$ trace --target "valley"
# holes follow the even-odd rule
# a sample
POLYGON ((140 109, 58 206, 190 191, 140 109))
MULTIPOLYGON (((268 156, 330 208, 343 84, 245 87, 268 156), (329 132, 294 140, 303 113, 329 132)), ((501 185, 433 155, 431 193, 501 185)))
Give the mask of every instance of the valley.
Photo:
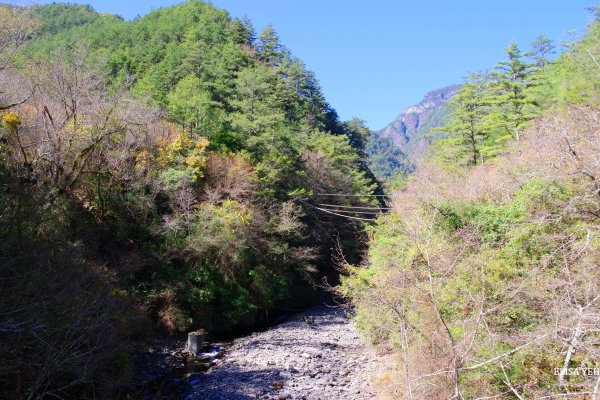
MULTIPOLYGON (((344 121, 329 101, 315 73, 284 44, 275 26, 265 23, 256 31, 252 21, 202 0, 191 0, 153 9, 130 20, 77 3, 0 4, 0 398, 14 400, 156 400, 417 400, 549 399, 600 400, 600 104, 600 6, 590 7, 586 29, 560 45, 540 34, 529 46, 510 41, 496 62, 466 76, 462 82, 431 91, 378 132, 357 116, 344 121), (190 355, 184 340, 190 334, 204 345, 190 355)), ((326 23, 346 27, 342 12, 357 13, 345 4, 326 23)), ((345 83, 344 96, 367 96, 354 81, 345 83)), ((477 9, 452 3, 448 7, 477 15, 477 9)), ((340 72, 354 63, 329 58, 340 72)), ((428 15, 454 21, 434 6, 428 15)), ((359 13, 372 16, 381 9, 363 6, 359 13)), ((360 77, 367 87, 380 69, 360 77)), ((560 17, 557 3, 543 6, 560 17)), ((388 5, 400 14, 408 6, 388 5)), ((448 62, 458 63, 463 57, 455 53, 448 62)), ((436 32, 423 24, 421 34, 436 32)), ((396 76, 408 83, 413 76, 396 76)))

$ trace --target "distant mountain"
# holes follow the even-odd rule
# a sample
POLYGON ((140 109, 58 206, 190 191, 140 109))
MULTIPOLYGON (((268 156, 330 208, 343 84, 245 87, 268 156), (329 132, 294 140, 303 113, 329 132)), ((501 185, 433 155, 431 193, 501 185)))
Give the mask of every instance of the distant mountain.
POLYGON ((367 162, 370 169, 379 181, 385 183, 389 183, 397 178, 398 174, 405 176, 411 174, 415 169, 414 165, 406 156, 402 150, 389 139, 375 134, 371 134, 368 139, 367 144, 365 149, 368 157, 367 162))
POLYGON ((427 93, 421 102, 405 109, 398 115, 394 121, 381 130, 374 133, 378 136, 391 140, 392 143, 399 147, 402 152, 411 159, 418 159, 420 154, 425 150, 429 142, 427 133, 430 133, 431 128, 442 126, 445 122, 450 113, 448 102, 461 86, 459 85, 451 85, 446 87, 434 90, 427 93))

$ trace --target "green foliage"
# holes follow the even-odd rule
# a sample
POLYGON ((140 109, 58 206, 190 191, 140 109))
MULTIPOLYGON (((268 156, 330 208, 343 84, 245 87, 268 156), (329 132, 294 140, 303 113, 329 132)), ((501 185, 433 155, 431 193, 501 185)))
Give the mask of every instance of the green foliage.
POLYGON ((535 66, 538 68, 543 69, 550 63, 549 56, 555 53, 554 49, 555 47, 552 43, 552 41, 540 34, 532 44, 532 50, 527 54, 535 60, 535 66))
POLYGON ((492 73, 494 80, 494 88, 496 92, 493 100, 496 104, 495 111, 489 116, 497 125, 518 140, 520 133, 527 122, 535 116, 536 100, 532 93, 533 89, 537 84, 535 74, 534 64, 524 60, 525 54, 517 48, 516 43, 512 43, 506 50, 507 60, 499 62, 492 73))
POLYGON ((355 322, 360 331, 375 344, 394 351, 394 364, 387 370, 393 385, 383 383, 380 389, 385 398, 407 398, 410 390, 413 397, 442 398, 489 398, 513 393, 520 398, 567 396, 576 391, 593 390, 596 380, 580 376, 556 377, 552 371, 565 365, 578 367, 597 357, 597 322, 583 329, 583 306, 595 319, 600 313, 598 298, 599 223, 597 178, 598 114, 598 67, 593 65, 600 41, 597 19, 585 37, 554 61, 548 59, 552 51, 551 43, 540 36, 529 55, 536 62, 528 62, 514 44, 507 49, 508 60, 499 63, 494 73, 471 75, 453 99, 451 119, 441 132, 446 136, 435 144, 435 154, 396 193, 394 213, 381 218, 370 234, 367 266, 347 265, 338 290, 355 304, 355 322), (573 103, 592 107, 572 108, 573 103), (546 117, 534 118, 545 111, 546 117), (577 336, 577 347, 571 344, 577 336))
POLYGON ((547 108, 554 105, 565 106, 570 104, 595 105, 600 104, 600 69, 599 65, 600 55, 600 18, 596 12, 595 19, 589 26, 586 35, 577 42, 567 44, 569 50, 560 55, 556 60, 547 66, 543 75, 545 84, 541 96, 547 108))
POLYGON ((241 20, 238 18, 236 18, 232 21, 231 25, 231 29, 234 43, 241 45, 252 46, 254 45, 256 38, 256 33, 252 24, 250 20, 246 16, 241 20))
POLYGON ((451 116, 445 125, 435 130, 446 135, 443 139, 435 143, 434 150, 437 157, 449 164, 457 164, 471 166, 485 163, 502 153, 512 139, 519 140, 520 134, 529 121, 540 113, 539 102, 543 71, 548 62, 547 57, 553 48, 547 39, 538 38, 531 52, 523 53, 514 42, 506 50, 507 60, 499 62, 491 73, 475 73, 468 76, 450 104, 451 116), (526 61, 525 56, 533 57, 535 62, 526 61))
POLYGON ((282 127, 286 120, 282 108, 282 102, 278 76, 265 66, 260 65, 245 69, 239 72, 235 80, 236 96, 232 103, 234 111, 231 122, 233 129, 243 135, 245 141, 251 148, 256 146, 258 141, 257 136, 282 127))
POLYGON ((168 109, 172 117, 186 127, 191 132, 197 132, 207 137, 211 137, 224 129, 221 127, 222 113, 218 107, 218 103, 213 101, 210 91, 204 89, 201 81, 195 75, 190 75, 178 82, 174 89, 167 97, 168 104, 168 109))
MULTIPOLYGON (((41 161, 29 172, 20 158, 47 151, 34 145, 19 153, 19 124, 7 114, 2 128, 10 149, 5 161, 13 167, 12 174, 36 181, 42 189, 47 185, 61 186, 61 195, 77 204, 94 223, 81 248, 100 257, 110 252, 108 268, 115 273, 115 285, 145 307, 160 327, 172 334, 195 326, 221 331, 263 320, 274 308, 303 306, 315 298, 313 282, 333 271, 330 254, 335 236, 357 255, 363 244, 356 239, 362 225, 334 218, 324 221, 313 209, 300 207, 293 201, 322 192, 371 194, 378 187, 364 160, 368 132, 361 120, 342 122, 325 100, 315 74, 282 45, 271 25, 257 38, 249 19, 235 19, 204 1, 192 0, 176 6, 162 8, 129 22, 114 16, 97 14, 89 7, 62 5, 31 7, 42 22, 37 34, 19 53, 23 68, 39 61, 41 89, 53 101, 26 103, 31 111, 42 103, 50 109, 27 113, 26 142, 42 132, 35 126, 53 127, 50 118, 66 118, 65 128, 50 132, 59 141, 70 135, 69 150, 41 161), (69 114, 59 106, 61 96, 50 83, 59 78, 77 87, 77 113, 69 114), (67 66, 56 55, 69 54, 67 66), (63 74, 58 78, 49 74, 58 71, 63 74), (34 120, 34 113, 47 123, 34 120)), ((356 199, 353 204, 370 203, 370 198, 356 199)))
POLYGON ((368 165, 371 170, 379 180, 386 181, 390 181, 394 179, 398 176, 408 175, 414 171, 414 166, 407 159, 404 153, 388 139, 375 134, 371 134, 368 139, 366 147, 366 151, 368 155, 368 165))
POLYGON ((37 6, 32 9, 32 16, 45 21, 40 28, 42 34, 56 35, 62 31, 95 22, 100 16, 88 5, 73 5, 61 3, 52 3, 52 4, 37 6))
POLYGON ((451 231, 462 229, 469 227, 476 230, 481 239, 485 243, 493 243, 503 238, 509 229, 510 224, 517 222, 524 216, 524 206, 518 201, 514 201, 506 205, 502 206, 497 205, 463 204, 454 207, 448 203, 443 203, 439 206, 440 216, 439 226, 451 231))
POLYGON ((451 120, 443 127, 442 131, 447 133, 448 137, 443 143, 444 151, 450 153, 456 158, 469 165, 476 165, 483 162, 491 152, 491 139, 493 126, 490 116, 492 102, 489 77, 480 73, 476 73, 469 76, 453 98, 450 105, 452 112, 451 120))
POLYGON ((275 67, 279 65, 283 59, 285 50, 280 43, 279 38, 272 25, 268 24, 260 35, 258 39, 257 49, 260 60, 264 62, 267 66, 275 67))
POLYGON ((202 208, 189 222, 189 233, 186 239, 185 247, 189 253, 202 260, 206 260, 220 267, 224 274, 234 280, 244 273, 237 270, 246 268, 249 260, 247 254, 249 247, 244 234, 247 226, 251 223, 252 217, 251 212, 235 201, 229 200, 218 206, 210 204, 202 208))
POLYGON ((365 125, 365 121, 361 120, 357 118, 354 118, 349 121, 343 123, 344 132, 348 138, 351 147, 355 149, 360 157, 365 158, 366 156, 366 149, 367 143, 371 133, 365 125))
POLYGON ((324 163, 319 166, 320 170, 318 172, 322 179, 317 183, 328 193, 371 193, 376 187, 375 183, 361 170, 361 159, 349 142, 347 136, 343 135, 335 136, 329 135, 325 133, 319 132, 310 136, 306 144, 306 151, 315 155, 319 158, 323 158, 324 163))

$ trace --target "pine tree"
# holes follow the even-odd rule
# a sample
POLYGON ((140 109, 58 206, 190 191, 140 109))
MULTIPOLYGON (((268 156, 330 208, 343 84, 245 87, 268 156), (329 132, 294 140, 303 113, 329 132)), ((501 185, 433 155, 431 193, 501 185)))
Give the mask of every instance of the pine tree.
POLYGON ((371 133, 365 124, 367 122, 358 118, 354 117, 354 118, 348 121, 344 122, 345 131, 348 137, 349 143, 357 152, 359 156, 363 159, 367 157, 366 152, 366 148, 368 139, 371 133))
POLYGON ((212 100, 210 92, 205 89, 201 81, 193 75, 189 75, 178 83, 172 92, 168 94, 168 110, 170 114, 174 119, 182 124, 190 134, 195 133, 199 133, 205 136, 210 136, 218 131, 220 126, 222 117, 217 103, 212 100))
POLYGON ((496 71, 492 73, 495 83, 496 97, 495 95, 496 109, 493 115, 497 124, 518 141, 520 136, 520 133, 524 125, 535 116, 535 108, 537 108, 537 103, 533 95, 533 90, 536 85, 535 64, 524 61, 525 53, 519 50, 514 42, 505 50, 508 60, 499 62, 495 67, 496 71))
POLYGON ((278 35, 272 26, 273 25, 268 24, 260 35, 258 41, 258 53, 261 60, 270 66, 275 67, 281 64, 285 50, 281 44, 278 35))
POLYGON ((281 98, 283 87, 278 80, 279 76, 260 64, 254 67, 245 69, 239 72, 235 82, 236 97, 230 101, 236 111, 230 115, 231 124, 235 131, 240 132, 247 142, 249 147, 255 146, 260 136, 269 133, 285 124, 285 118, 281 98))
POLYGON ((488 138, 492 130, 492 125, 490 121, 490 106, 492 102, 489 83, 489 76, 482 73, 476 73, 469 76, 466 81, 453 98, 450 105, 453 109, 452 119, 442 130, 450 135, 447 140, 452 147, 458 148, 459 154, 468 154, 468 164, 476 165, 483 162, 488 138))
POLYGON ((550 61, 548 57, 556 52, 554 50, 555 46, 553 45, 551 40, 547 38, 540 34, 532 44, 532 50, 527 54, 535 60, 536 67, 540 68, 544 68, 550 61))
POLYGON ((278 68, 278 72, 282 79, 285 86, 285 95, 284 102, 286 110, 286 115, 289 120, 297 122, 302 121, 314 128, 323 128, 323 112, 325 109, 325 100, 318 82, 313 72, 306 69, 306 66, 298 58, 285 56, 278 68))
POLYGON ((253 46, 256 40, 256 34, 253 26, 251 22, 246 15, 241 21, 238 17, 234 19, 231 24, 231 28, 232 36, 234 43, 241 45, 253 46))

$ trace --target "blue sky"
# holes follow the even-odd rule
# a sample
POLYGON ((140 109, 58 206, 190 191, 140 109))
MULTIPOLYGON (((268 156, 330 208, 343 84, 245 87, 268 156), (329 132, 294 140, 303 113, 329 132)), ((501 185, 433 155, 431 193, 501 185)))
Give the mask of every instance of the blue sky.
MULTIPOLYGON (((393 120, 402 109, 419 101, 427 91, 461 81, 467 73, 490 67, 503 57, 503 51, 513 40, 526 50, 537 35, 542 34, 559 43, 570 39, 569 31, 575 30, 581 32, 593 18, 585 8, 598 3, 593 0, 446 0, 375 0, 370 2, 353 0, 213 0, 211 4, 229 11, 232 16, 248 15, 259 32, 270 22, 279 34, 283 43, 311 69, 317 74, 327 99, 344 120, 356 116, 365 120, 371 129, 380 129, 393 120)), ((97 11, 119 14, 128 19, 143 15, 152 9, 179 3, 173 0, 89 0, 76 2, 92 5, 97 11)))

